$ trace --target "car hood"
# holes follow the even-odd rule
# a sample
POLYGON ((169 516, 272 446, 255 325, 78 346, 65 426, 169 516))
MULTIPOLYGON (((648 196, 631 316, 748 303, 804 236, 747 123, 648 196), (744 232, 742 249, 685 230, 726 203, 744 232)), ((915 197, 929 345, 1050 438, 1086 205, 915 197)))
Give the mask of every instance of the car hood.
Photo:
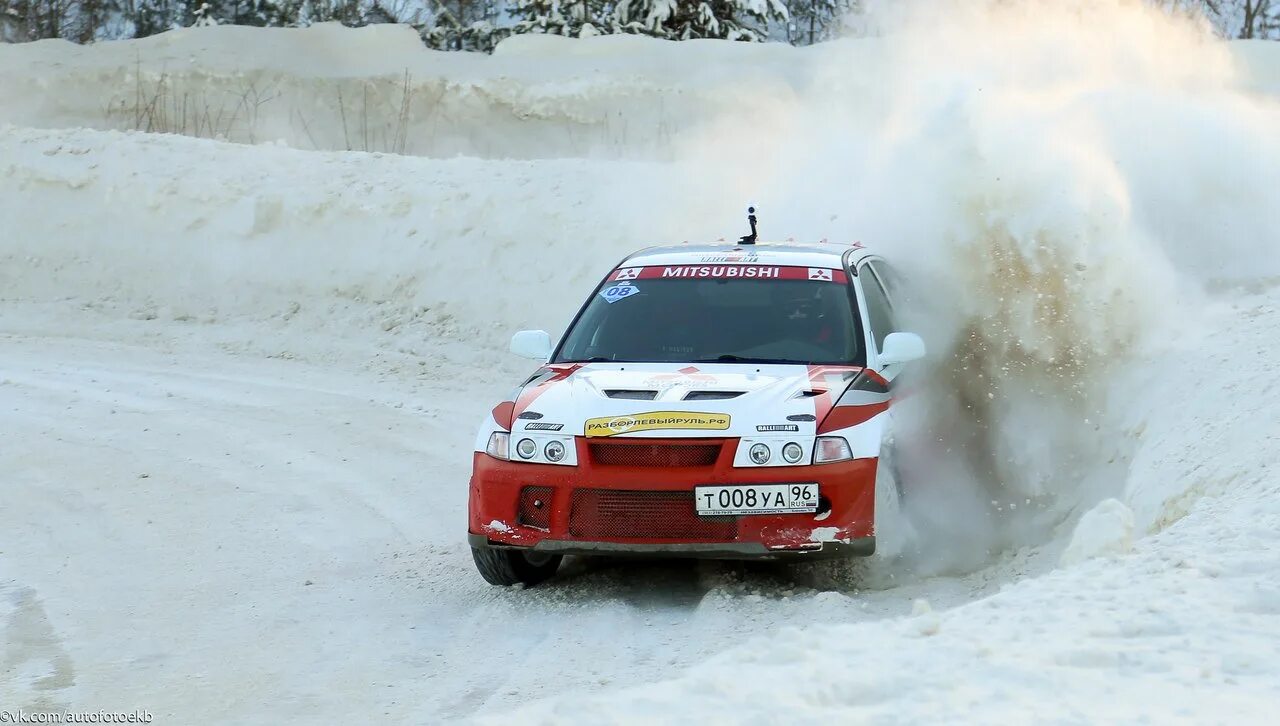
POLYGON ((589 364, 554 364, 541 369, 517 393, 511 430, 556 430, 576 436, 668 438, 753 436, 763 432, 790 431, 812 436, 815 428, 861 369, 849 366, 730 364, 595 363, 589 364))

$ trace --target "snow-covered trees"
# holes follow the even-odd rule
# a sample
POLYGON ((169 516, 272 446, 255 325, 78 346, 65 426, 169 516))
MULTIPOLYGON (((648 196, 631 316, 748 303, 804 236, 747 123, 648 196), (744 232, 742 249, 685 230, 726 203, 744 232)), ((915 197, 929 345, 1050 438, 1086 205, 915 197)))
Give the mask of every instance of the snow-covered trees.
MULTIPOLYGON (((339 22, 353 27, 375 23, 417 23, 423 20, 422 5, 398 0, 191 0, 185 4, 195 9, 191 12, 212 23, 277 27, 284 26, 302 26, 320 22, 339 22)), ((139 0, 143 2, 165 2, 174 5, 174 0, 139 0)))
POLYGON ((764 39, 770 22, 785 22, 789 13, 781 0, 515 0, 510 12, 519 19, 511 32, 553 34, 574 37, 621 33, 645 35, 672 40, 684 40, 694 38, 714 38, 755 41, 764 39))
POLYGON ((200 0, 188 4, 192 15, 198 15, 205 23, 223 25, 227 24, 257 26, 288 26, 298 17, 303 4, 303 0, 200 0))
POLYGON ((574 37, 590 36, 601 33, 608 10, 605 0, 515 0, 509 11, 520 20, 513 27, 513 33, 529 33, 552 34, 574 37))
POLYGON ((429 23, 417 25, 425 43, 433 49, 491 52, 500 40, 510 34, 510 28, 499 28, 496 23, 499 12, 498 0, 436 0, 433 6, 433 17, 429 23))
POLYGON ((835 37, 841 31, 842 21, 845 16, 858 6, 856 0, 790 0, 788 7, 790 15, 787 38, 792 44, 809 45, 835 37))
POLYGON ((0 0, 0 42, 18 42, 50 38, 62 38, 79 42, 88 42, 96 39, 97 31, 107 23, 110 9, 108 0, 0 0))
MULTIPOLYGON (((782 0, 512 0, 505 13, 516 22, 505 28, 496 27, 494 13, 480 15, 474 12, 474 1, 454 0, 460 7, 438 6, 434 24, 423 34, 428 46, 446 49, 491 50, 498 40, 512 34, 546 34, 580 38, 603 34, 638 34, 673 40, 704 38, 756 41, 765 39, 770 23, 786 22, 789 13, 782 0)), ((844 0, 819 0, 825 2, 840 2, 844 0)))
POLYGON ((1225 36, 1246 39, 1275 38, 1280 36, 1280 0, 1204 0, 1215 17, 1221 31, 1225 36))
POLYGON ((134 37, 145 37, 190 23, 194 18, 188 16, 189 3, 184 0, 134 0, 121 4, 121 19, 132 24, 134 37))
POLYGON ((1222 37, 1245 39, 1280 39, 1280 0, 1150 0, 1157 5, 1173 12, 1206 17, 1222 37))
MULTIPOLYGON (((491 52, 499 41, 512 34, 531 33, 581 37, 603 34, 638 34, 673 40, 716 38, 751 41, 772 40, 804 45, 827 40, 859 24, 844 22, 858 14, 862 0, 0 0, 0 42, 17 42, 57 37, 80 42, 146 36, 174 28, 198 25, 304 26, 323 21, 355 26, 379 23, 413 24, 430 48, 491 52)), ((1225 38, 1280 38, 1280 0, 1143 0, 1164 10, 1207 18, 1225 38)))
POLYGON ((787 8, 780 0, 618 0, 611 19, 613 31, 648 35, 674 40, 685 40, 693 38, 719 38, 733 40, 759 41, 764 39, 770 22, 786 22, 789 16, 787 8))
POLYGON ((387 22, 420 24, 428 19, 425 0, 0 0, 0 41, 15 42, 55 37, 82 42, 147 36, 175 28, 196 25, 296 26, 333 21, 353 26, 387 22))

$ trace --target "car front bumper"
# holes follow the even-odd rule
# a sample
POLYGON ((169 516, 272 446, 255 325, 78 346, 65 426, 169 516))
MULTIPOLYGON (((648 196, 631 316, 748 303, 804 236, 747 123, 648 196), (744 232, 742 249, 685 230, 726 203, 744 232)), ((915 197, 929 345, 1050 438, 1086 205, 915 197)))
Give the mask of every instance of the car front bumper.
POLYGON ((505 549, 527 550, 540 553, 585 556, 631 556, 645 558, 676 558, 742 560, 811 560, 869 556, 875 553, 875 536, 868 536, 844 542, 836 541, 805 544, 794 548, 783 547, 771 549, 759 542, 683 543, 648 544, 631 542, 575 541, 543 539, 530 547, 513 545, 493 540, 483 534, 467 534, 471 547, 493 547, 505 549))
POLYGON ((648 445, 713 443, 722 447, 717 460, 704 466, 659 467, 602 465, 593 461, 586 440, 578 438, 578 467, 502 461, 476 451, 469 493, 469 533, 473 546, 521 548, 546 553, 737 559, 807 559, 871 555, 875 548, 874 513, 877 458, 865 458, 830 464, 786 467, 732 467, 737 439, 648 439, 648 445), (698 485, 817 483, 821 497, 818 514, 764 514, 727 517, 699 517, 694 510, 693 493, 698 485))

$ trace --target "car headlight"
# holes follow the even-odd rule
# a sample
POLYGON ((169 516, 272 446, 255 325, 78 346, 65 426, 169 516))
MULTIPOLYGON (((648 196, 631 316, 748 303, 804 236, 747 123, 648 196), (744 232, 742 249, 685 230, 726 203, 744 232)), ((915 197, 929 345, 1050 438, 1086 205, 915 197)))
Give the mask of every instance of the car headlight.
POLYGON ((509 460, 509 433, 502 431, 492 432, 486 447, 486 453, 495 458, 502 460, 509 460))
POLYGON ((537 449, 536 443, 532 439, 524 438, 519 441, 516 446, 516 453, 523 459, 533 459, 537 449))
POLYGON ((814 459, 814 464, 829 463, 852 459, 852 453, 846 438, 831 436, 829 437, 818 437, 815 442, 814 459))
POLYGON ((763 443, 756 443, 749 449, 749 455, 752 461, 758 465, 762 465, 768 462, 771 456, 771 452, 768 446, 763 443))
POLYGON ((804 453, 803 448, 798 444, 794 442, 788 442, 782 449, 782 458, 788 463, 794 464, 800 461, 804 453))
POLYGON ((566 452, 565 447, 561 442, 553 440, 546 445, 544 449, 544 454, 547 459, 552 462, 560 462, 564 457, 566 452))

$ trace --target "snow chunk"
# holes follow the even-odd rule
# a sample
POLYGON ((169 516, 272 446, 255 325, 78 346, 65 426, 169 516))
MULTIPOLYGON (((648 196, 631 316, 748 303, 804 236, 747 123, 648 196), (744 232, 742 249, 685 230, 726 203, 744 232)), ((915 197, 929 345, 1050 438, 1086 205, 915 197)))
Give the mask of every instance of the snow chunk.
POLYGON ((914 622, 916 632, 923 636, 934 636, 940 631, 940 617, 932 608, 927 599, 918 598, 913 601, 911 614, 914 622))
POLYGON ((1064 567, 1100 556, 1125 554, 1132 550, 1134 515, 1127 505, 1111 497, 1101 502, 1083 516, 1075 528, 1071 541, 1061 557, 1060 562, 1064 567))
POLYGON ((820 527, 813 530, 809 538, 811 542, 831 542, 837 540, 838 527, 820 527))
POLYGON ((485 526, 490 530, 498 532, 508 532, 512 531, 510 526, 503 522, 495 519, 485 526))

